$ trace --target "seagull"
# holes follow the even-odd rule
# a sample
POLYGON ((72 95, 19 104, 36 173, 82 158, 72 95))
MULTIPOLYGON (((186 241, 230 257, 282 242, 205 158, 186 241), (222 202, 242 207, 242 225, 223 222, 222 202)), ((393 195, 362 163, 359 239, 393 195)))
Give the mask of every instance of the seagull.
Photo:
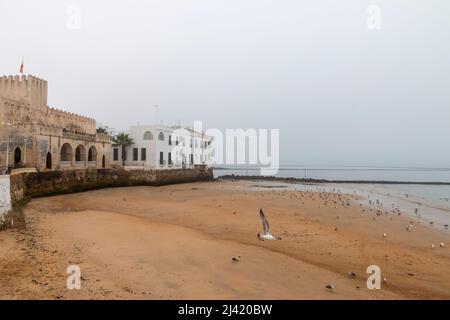
POLYGON ((335 287, 336 286, 332 283, 328 284, 324 287, 330 290, 333 290, 335 287))
POLYGON ((386 237, 388 235, 385 233, 383 233, 383 237, 386 237))
POLYGON ((445 244, 441 242, 439 245, 441 246, 439 247, 444 247, 445 245, 445 244))
POLYGON ((348 276, 351 278, 355 278, 356 276, 356 274, 355 273, 350 271, 349 273, 348 271, 348 276))
POLYGON ((281 240, 281 238, 272 235, 269 230, 269 225, 268 221, 265 216, 262 210, 261 208, 259 213, 261 221, 263 225, 263 230, 262 234, 260 231, 257 235, 258 239, 262 241, 267 240, 281 240))

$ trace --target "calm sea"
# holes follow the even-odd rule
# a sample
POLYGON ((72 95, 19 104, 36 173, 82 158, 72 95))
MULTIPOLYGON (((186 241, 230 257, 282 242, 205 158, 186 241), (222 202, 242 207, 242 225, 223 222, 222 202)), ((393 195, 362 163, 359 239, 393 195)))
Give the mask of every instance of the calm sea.
MULTIPOLYGON (((339 192, 364 196, 364 204, 368 205, 368 199, 379 199, 386 209, 391 209, 395 206, 400 208, 403 212, 413 217, 416 208, 420 208, 421 219, 429 222, 434 221, 441 227, 450 223, 450 169, 446 168, 369 168, 347 167, 282 167, 275 177, 288 178, 302 178, 347 181, 379 181, 406 182, 406 184, 372 183, 344 183, 286 184, 278 182, 266 182, 286 189, 313 190, 319 190, 333 192, 339 192), (449 185, 417 184, 413 182, 428 182, 449 183, 449 185)), ((225 175, 259 176, 259 169, 253 168, 233 168, 214 169, 215 178, 225 175)))

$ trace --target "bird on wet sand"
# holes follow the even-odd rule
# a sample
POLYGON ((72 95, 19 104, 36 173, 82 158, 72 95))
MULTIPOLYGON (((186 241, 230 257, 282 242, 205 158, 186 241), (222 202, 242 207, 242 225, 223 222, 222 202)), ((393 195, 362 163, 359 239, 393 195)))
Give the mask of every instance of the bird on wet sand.
POLYGON ((356 274, 355 273, 350 271, 349 273, 348 271, 348 276, 351 278, 355 278, 356 276, 356 274))
POLYGON ((328 284, 324 287, 330 290, 334 290, 335 289, 335 285, 332 283, 328 284))
POLYGON ((281 240, 281 238, 276 236, 274 236, 270 233, 269 228, 269 223, 264 214, 262 209, 260 209, 260 213, 259 211, 261 221, 263 226, 263 232, 261 232, 257 233, 257 235, 258 239, 262 241, 267 240, 281 240))

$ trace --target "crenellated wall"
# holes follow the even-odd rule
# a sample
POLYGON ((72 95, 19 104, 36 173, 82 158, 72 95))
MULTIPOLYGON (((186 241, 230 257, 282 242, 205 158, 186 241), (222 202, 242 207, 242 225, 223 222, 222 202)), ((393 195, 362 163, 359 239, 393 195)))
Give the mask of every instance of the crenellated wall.
POLYGON ((34 76, 2 76, 0 80, 0 170, 5 171, 8 167, 19 165, 33 166, 40 170, 68 170, 83 167, 110 167, 110 136, 96 133, 96 123, 95 119, 47 106, 47 82, 34 76), (83 156, 75 158, 76 150, 80 145, 83 150, 91 150, 91 157, 83 156), (70 157, 62 157, 62 146, 65 144, 71 147, 63 149, 70 157), (94 151, 96 157, 92 156, 94 151))
POLYGON ((36 109, 43 109, 47 107, 47 102, 48 86, 47 81, 30 75, 27 76, 23 75, 17 75, 4 76, 0 77, 0 97, 8 98, 16 101, 25 102, 30 105, 31 108, 36 109))

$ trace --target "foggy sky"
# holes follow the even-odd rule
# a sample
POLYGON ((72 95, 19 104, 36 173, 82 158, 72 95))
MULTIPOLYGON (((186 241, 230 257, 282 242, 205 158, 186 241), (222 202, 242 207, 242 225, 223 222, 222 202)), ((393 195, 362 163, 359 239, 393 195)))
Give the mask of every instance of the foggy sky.
POLYGON ((18 74, 21 57, 25 56, 25 72, 46 79, 49 83, 49 105, 96 118, 100 122, 118 130, 124 130, 137 123, 150 124, 155 122, 155 104, 159 105, 160 118, 167 124, 183 123, 191 126, 194 120, 203 120, 206 127, 225 128, 280 128, 281 164, 450 167, 450 1, 396 0, 288 1, 248 0, 82 1, 42 0, 38 1, 0 0, 0 75, 18 74), (381 31, 368 30, 366 8, 371 4, 378 5, 382 11, 381 31), (67 29, 68 5, 77 5, 81 10, 81 30, 67 29))

